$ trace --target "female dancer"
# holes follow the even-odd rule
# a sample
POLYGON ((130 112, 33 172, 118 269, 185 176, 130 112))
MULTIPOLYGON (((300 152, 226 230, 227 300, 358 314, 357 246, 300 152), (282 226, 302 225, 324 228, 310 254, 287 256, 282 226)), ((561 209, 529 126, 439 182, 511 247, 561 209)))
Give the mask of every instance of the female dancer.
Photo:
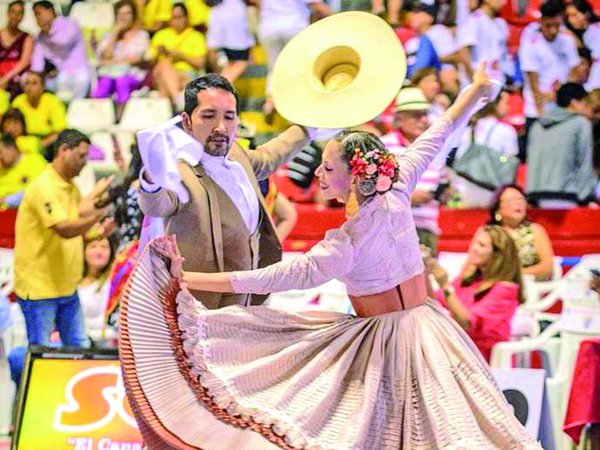
POLYGON ((473 86, 396 161, 375 136, 365 132, 343 131, 327 144, 317 173, 324 196, 348 202, 356 195, 359 210, 338 229, 328 231, 324 239, 305 255, 258 270, 228 273, 184 273, 174 237, 160 238, 145 252, 129 286, 121 316, 121 354, 127 394, 149 448, 261 449, 283 448, 342 449, 541 449, 511 413, 479 352, 461 328, 432 300, 427 298, 423 264, 410 209, 410 192, 454 126, 479 100, 487 96, 491 85, 483 69, 475 74, 473 86), (186 287, 203 291, 265 293, 314 287, 336 277, 346 283, 356 316, 330 312, 287 313, 264 306, 234 306, 209 311, 189 294, 186 287))

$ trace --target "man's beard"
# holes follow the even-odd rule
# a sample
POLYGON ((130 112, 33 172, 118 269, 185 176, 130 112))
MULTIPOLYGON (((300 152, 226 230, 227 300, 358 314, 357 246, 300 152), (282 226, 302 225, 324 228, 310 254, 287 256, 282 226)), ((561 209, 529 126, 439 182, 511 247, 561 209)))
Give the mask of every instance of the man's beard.
POLYGON ((218 135, 213 135, 208 138, 205 148, 206 153, 213 156, 226 156, 230 148, 230 139, 228 136, 218 135))

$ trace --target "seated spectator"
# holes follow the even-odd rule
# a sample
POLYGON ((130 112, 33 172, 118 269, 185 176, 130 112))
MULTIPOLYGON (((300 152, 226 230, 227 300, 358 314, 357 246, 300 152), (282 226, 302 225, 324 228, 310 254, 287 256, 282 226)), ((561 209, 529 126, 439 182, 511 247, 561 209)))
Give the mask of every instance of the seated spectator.
POLYGON ((519 255, 523 274, 531 274, 539 281, 547 280, 551 278, 553 271, 553 253, 552 244, 546 230, 539 224, 530 222, 527 218, 527 203, 525 195, 522 189, 515 185, 507 185, 500 189, 496 195, 496 200, 490 210, 490 224, 502 226, 515 241, 519 255))
MULTIPOLYGON (((473 143, 483 146, 492 151, 505 155, 517 156, 518 152, 518 136, 514 127, 501 120, 508 110, 508 93, 502 91, 496 101, 488 104, 479 111, 461 138, 455 158, 461 157, 473 143)), ((460 197, 460 207, 467 208, 489 208, 494 200, 494 192, 478 185, 452 172, 452 186, 458 193, 460 197)))
POLYGON ((529 199, 543 208, 570 208, 595 202, 595 190, 598 180, 593 168, 592 157, 592 125, 586 116, 590 115, 589 106, 586 101, 587 93, 581 84, 567 83, 557 91, 557 107, 544 114, 541 119, 532 126, 528 142, 527 155, 528 164, 526 190, 529 199))
POLYGON ((197 77, 198 73, 204 71, 207 49, 204 36, 197 31, 190 27, 188 20, 188 12, 184 4, 178 3, 173 6, 170 27, 158 31, 151 40, 149 55, 150 59, 155 63, 153 71, 153 80, 161 95, 170 99, 175 111, 183 111, 183 89, 189 80, 197 77))
POLYGON ((37 153, 42 154, 42 148, 41 141, 39 137, 26 134, 26 127, 25 118, 22 112, 17 109, 11 108, 4 113, 0 122, 0 133, 10 135, 15 141, 20 152, 25 153, 37 153))
POLYGON ((39 0, 34 3, 33 8, 37 23, 40 28, 40 32, 35 41, 31 65, 31 70, 40 73, 45 72, 48 77, 48 88, 55 93, 64 101, 69 101, 73 98, 83 98, 87 96, 90 90, 91 70, 87 60, 86 51, 86 45, 80 29, 76 22, 66 17, 61 16, 57 17, 52 3, 47 0, 39 0))
POLYGON ((207 45, 210 50, 210 63, 212 71, 218 72, 232 83, 242 75, 249 64, 250 50, 256 43, 248 22, 247 5, 243 0, 224 0, 217 5, 212 7, 207 34, 207 45), (224 54, 226 61, 221 64, 219 54, 224 54))
MULTIPOLYGON (((563 5, 557 0, 552 0, 544 3, 540 8, 541 18, 540 24, 530 24, 528 32, 524 33, 521 38, 519 53, 519 59, 524 78, 523 98, 524 102, 524 112, 526 117, 525 138, 523 144, 527 142, 527 136, 533 122, 555 107, 556 93, 561 84, 565 83, 575 75, 580 64, 580 60, 575 40, 569 33, 561 32, 563 5)), ((524 160, 525 154, 520 156, 524 160)))
POLYGON ((115 94, 115 100, 119 117, 125 103, 129 100, 131 93, 141 87, 147 72, 140 66, 149 47, 149 37, 147 32, 138 28, 137 23, 137 13, 135 3, 131 0, 121 0, 114 4, 114 8, 116 21, 111 31, 107 32, 97 47, 98 59, 98 82, 92 94, 92 98, 107 98, 115 94))
POLYGON ((117 337, 116 330, 105 323, 105 311, 109 296, 110 281, 109 276, 115 252, 116 242, 106 237, 102 237, 87 242, 84 249, 84 271, 83 278, 79 284, 77 290, 84 318, 86 333, 95 344, 117 337))
POLYGON ((463 54, 461 60, 464 61, 468 79, 470 80, 473 73, 483 61, 488 62, 488 73, 490 77, 504 83, 507 73, 507 54, 508 26, 505 20, 497 16, 504 3, 502 0, 483 0, 478 9, 471 13, 460 27, 457 34, 458 38, 458 46, 463 54))
POLYGON ((592 5, 586 0, 573 0, 567 4, 565 9, 567 23, 569 27, 581 41, 584 47, 588 49, 591 53, 592 66, 589 77, 585 86, 587 90, 591 90, 600 88, 600 20, 594 12, 592 5))
POLYGON ((147 31, 152 35, 159 30, 166 27, 171 17, 171 12, 172 4, 171 0, 135 0, 139 17, 140 17, 141 28, 147 31))
POLYGON ((450 283, 446 271, 431 257, 427 262, 427 267, 434 276, 441 289, 435 294, 441 304, 447 308, 461 327, 465 329, 485 358, 489 363, 492 349, 496 343, 509 340, 511 331, 511 322, 519 304, 524 302, 521 272, 516 246, 510 236, 499 226, 487 225, 477 231, 469 247, 467 264, 462 274, 450 283))
POLYGON ((19 26, 23 19, 24 13, 24 2, 21 0, 14 0, 8 4, 8 10, 6 27, 0 30, 0 90, 6 90, 10 92, 12 97, 20 93, 20 75, 30 67, 34 41, 31 35, 19 29, 19 26))
POLYGON ((60 132, 66 128, 66 110, 65 106, 62 102, 55 94, 45 91, 45 80, 43 74, 36 72, 28 72, 25 77, 24 82, 24 93, 16 97, 12 103, 12 107, 21 111, 24 115, 26 126, 26 134, 31 135, 38 136, 41 140, 42 147, 46 147, 54 142, 60 132))
POLYGON ((19 151, 13 137, 7 134, 2 134, 0 138, 0 203, 10 208, 17 208, 20 203, 25 189, 33 179, 35 179, 43 170, 48 162, 38 153, 28 153, 24 154, 19 151))

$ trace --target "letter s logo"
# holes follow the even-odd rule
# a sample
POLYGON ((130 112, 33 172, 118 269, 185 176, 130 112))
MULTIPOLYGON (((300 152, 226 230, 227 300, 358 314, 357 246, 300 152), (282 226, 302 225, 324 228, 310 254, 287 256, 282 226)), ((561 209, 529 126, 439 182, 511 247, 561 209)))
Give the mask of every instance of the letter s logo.
POLYGON ((76 433, 90 432, 105 426, 118 416, 127 424, 137 429, 137 425, 131 414, 131 409, 126 398, 121 376, 120 368, 116 366, 103 366, 82 371, 72 378, 67 384, 65 391, 66 404, 59 405, 56 410, 54 420, 54 426, 56 430, 61 432, 76 433))

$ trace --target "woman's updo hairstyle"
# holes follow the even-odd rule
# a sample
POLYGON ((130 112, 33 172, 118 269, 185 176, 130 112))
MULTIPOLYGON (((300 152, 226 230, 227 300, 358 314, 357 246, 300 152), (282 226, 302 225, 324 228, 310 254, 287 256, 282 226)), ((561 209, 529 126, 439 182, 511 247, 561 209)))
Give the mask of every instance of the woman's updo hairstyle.
POLYGON ((357 178, 357 190, 363 197, 369 197, 375 194, 383 194, 389 191, 394 183, 398 181, 399 171, 397 161, 393 154, 389 152, 379 138, 372 133, 364 131, 358 131, 343 130, 333 138, 341 145, 344 158, 349 164, 352 175, 357 178))

